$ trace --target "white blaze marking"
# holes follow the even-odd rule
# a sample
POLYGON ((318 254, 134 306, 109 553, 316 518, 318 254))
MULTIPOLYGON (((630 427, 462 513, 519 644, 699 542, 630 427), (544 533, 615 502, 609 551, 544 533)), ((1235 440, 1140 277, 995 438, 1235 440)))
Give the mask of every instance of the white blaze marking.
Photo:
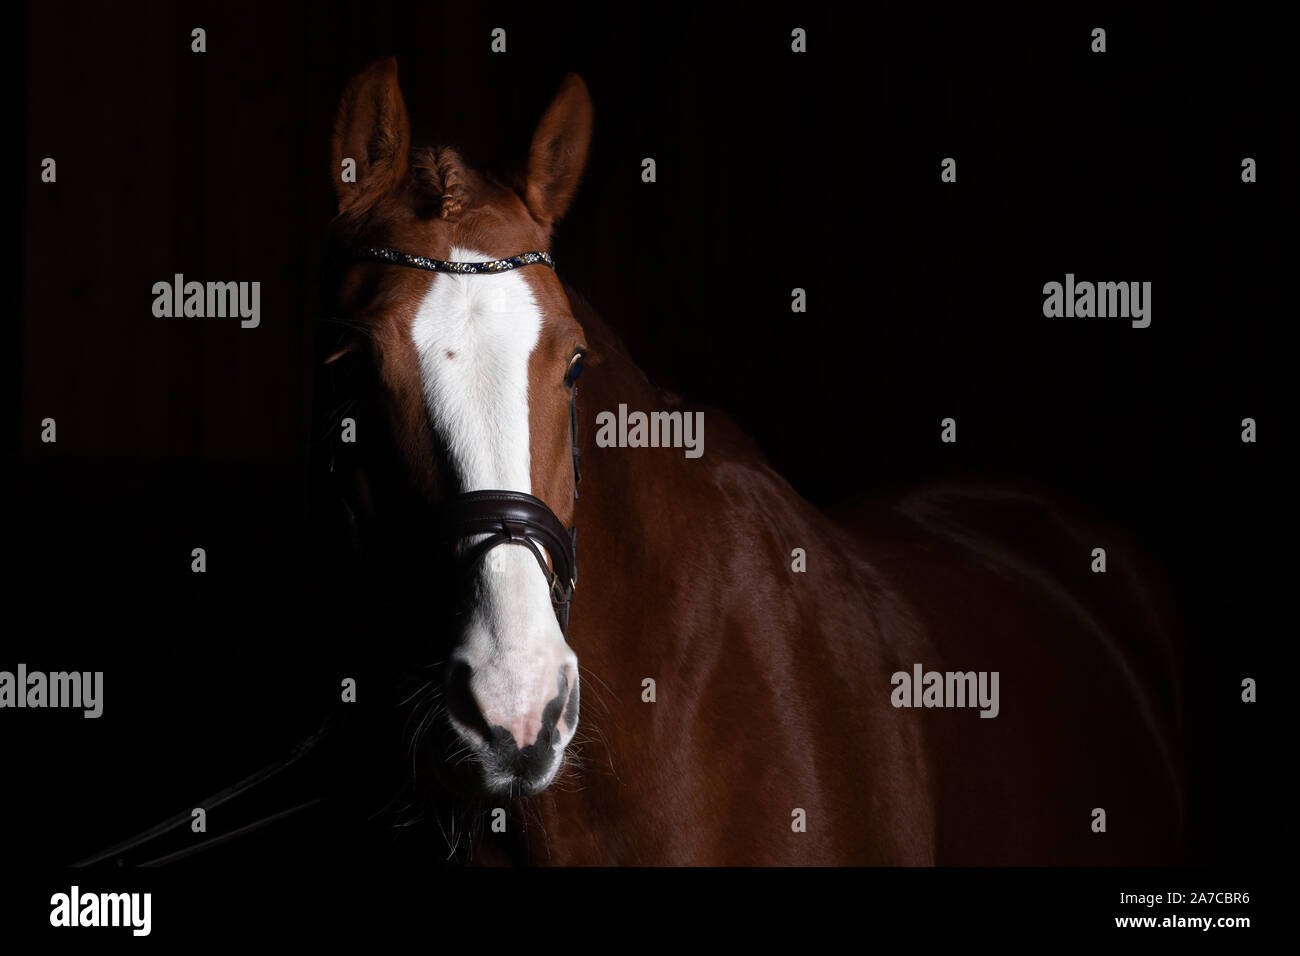
MULTIPOLYGON (((528 382, 528 360, 539 339, 544 318, 529 285, 519 274, 513 272, 473 275, 437 273, 415 316, 411 333, 420 359, 423 388, 431 419, 465 491, 496 489, 531 493, 528 382)), ((577 661, 563 640, 551 606, 547 582, 529 548, 504 544, 490 551, 483 564, 487 571, 482 600, 473 610, 459 654, 473 669, 472 689, 490 725, 495 719, 527 736, 548 701, 556 696, 559 666, 577 661)), ((494 258, 478 251, 453 246, 449 257, 455 261, 481 261, 494 258)))
MULTIPOLYGON (((465 491, 497 489, 531 492, 529 437, 528 360, 543 327, 540 309, 526 281, 514 271, 496 274, 470 275, 436 274, 413 322, 413 337, 420 357, 425 397, 434 425, 448 450, 465 491)), ((482 261, 493 257, 454 246, 450 257, 457 261, 482 261)))

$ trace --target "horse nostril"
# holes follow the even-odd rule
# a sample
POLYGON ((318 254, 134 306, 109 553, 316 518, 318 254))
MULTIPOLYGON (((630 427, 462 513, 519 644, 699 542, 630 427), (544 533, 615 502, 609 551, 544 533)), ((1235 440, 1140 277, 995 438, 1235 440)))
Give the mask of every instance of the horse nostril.
POLYGON ((557 715, 556 725, 561 732, 570 732, 576 728, 578 718, 579 700, 578 673, 575 664, 566 662, 561 670, 561 698, 562 708, 557 715))
POLYGON ((456 721, 476 734, 485 742, 493 743, 496 729, 489 726, 475 698, 471 687, 473 674, 472 668, 463 661, 456 661, 448 672, 446 681, 445 702, 448 712, 456 721))
POLYGON ((488 742, 491 749, 503 756, 507 756, 519 748, 513 732, 502 726, 493 726, 491 730, 491 734, 488 742))

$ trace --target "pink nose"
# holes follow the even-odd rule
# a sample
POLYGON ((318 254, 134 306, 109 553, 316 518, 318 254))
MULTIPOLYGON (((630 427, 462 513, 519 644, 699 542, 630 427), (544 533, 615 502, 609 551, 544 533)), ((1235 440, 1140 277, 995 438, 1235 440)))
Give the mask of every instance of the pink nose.
POLYGON ((539 743, 546 751, 554 747, 558 739, 570 732, 576 719, 577 690, 575 668, 568 662, 559 668, 553 681, 540 680, 532 689, 517 688, 515 693, 504 695, 491 691, 491 674, 475 674, 470 681, 471 696, 491 734, 491 745, 498 750, 523 749, 539 743))
POLYGON ((540 714, 530 714, 520 714, 513 718, 505 717, 495 721, 490 715, 485 717, 490 726, 500 726, 506 730, 520 748, 529 746, 537 740, 542 726, 542 718, 540 714))

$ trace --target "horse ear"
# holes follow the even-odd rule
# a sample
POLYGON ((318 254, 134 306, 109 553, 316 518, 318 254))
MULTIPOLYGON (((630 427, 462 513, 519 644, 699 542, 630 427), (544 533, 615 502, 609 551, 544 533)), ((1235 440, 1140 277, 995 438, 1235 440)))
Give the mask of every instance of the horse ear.
POLYGON ((534 131, 528 159, 524 197, 528 209, 538 222, 548 227, 562 216, 572 201, 586 161, 592 132, 593 112, 591 100, 585 82, 575 73, 569 73, 534 131))
POLYGON ((332 141, 332 175, 341 213, 370 201, 399 184, 406 174, 410 144, 410 121, 398 83, 396 59, 389 57, 372 64, 350 81, 341 98, 335 122, 332 141))

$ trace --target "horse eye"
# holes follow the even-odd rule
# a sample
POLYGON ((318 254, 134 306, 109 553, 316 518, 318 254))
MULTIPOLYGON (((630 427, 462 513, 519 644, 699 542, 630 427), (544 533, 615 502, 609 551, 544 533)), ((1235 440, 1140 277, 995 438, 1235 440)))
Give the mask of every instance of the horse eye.
POLYGON ((572 356, 564 377, 564 384, 567 386, 572 386, 579 376, 582 370, 583 352, 579 351, 572 356))

